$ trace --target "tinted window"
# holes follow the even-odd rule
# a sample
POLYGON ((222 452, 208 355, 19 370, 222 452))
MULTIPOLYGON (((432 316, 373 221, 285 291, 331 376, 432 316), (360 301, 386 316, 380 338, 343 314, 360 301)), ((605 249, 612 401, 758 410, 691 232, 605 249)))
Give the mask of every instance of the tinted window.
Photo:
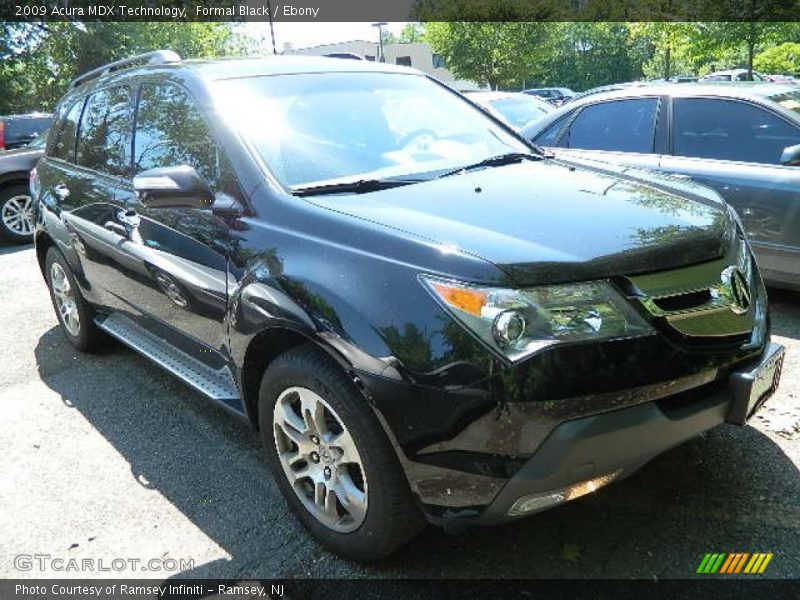
POLYGON ((651 153, 653 149, 658 100, 654 98, 646 98, 599 103, 584 108, 572 124, 561 145, 569 148, 644 153, 651 153))
POLYGON ((396 58, 396 64, 399 65, 408 66, 412 66, 411 56, 400 56, 396 58))
POLYGON ((82 98, 70 108, 61 122, 57 131, 57 136, 50 150, 49 154, 54 157, 70 162, 74 160, 75 143, 78 124, 84 103, 82 98))
POLYGON ((192 166, 213 188, 218 184, 218 170, 216 145, 207 125, 193 101, 184 90, 175 85, 144 83, 141 88, 137 112, 134 152, 134 174, 153 168, 184 165, 192 166))
POLYGON ((572 113, 559 119, 532 141, 541 146, 548 147, 555 146, 559 139, 562 130, 567 120, 571 115, 572 113))
POLYGON ((50 123, 50 117, 32 117, 28 118, 12 119, 6 122, 5 134, 8 141, 23 141, 35 139, 42 131, 46 130, 50 123))
POLYGON ((95 92, 88 99, 80 122, 77 151, 77 163, 92 169, 121 177, 128 176, 130 172, 130 147, 132 120, 130 106, 129 88, 121 86, 95 92))
POLYGON ((779 164, 784 147, 800 144, 800 130, 767 110, 747 103, 727 100, 707 99, 675 99, 673 110, 673 146, 675 155, 691 157, 774 164, 779 164))

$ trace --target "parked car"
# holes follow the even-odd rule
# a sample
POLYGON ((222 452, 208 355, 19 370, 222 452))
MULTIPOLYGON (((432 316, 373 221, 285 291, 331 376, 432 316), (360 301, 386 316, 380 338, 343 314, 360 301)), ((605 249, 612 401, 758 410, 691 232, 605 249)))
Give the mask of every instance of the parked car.
POLYGON ((800 80, 796 77, 789 75, 785 75, 776 74, 772 75, 763 75, 768 81, 776 83, 782 83, 789 84, 800 85, 800 80))
POLYGON ((568 158, 586 157, 659 171, 711 186, 737 210, 766 280, 775 286, 800 289, 800 126, 800 90, 791 86, 772 84, 748 84, 704 86, 697 84, 640 88, 589 97, 553 113, 524 130, 523 136, 568 158))
POLYGON ((522 93, 535 96, 541 98, 550 103, 556 106, 569 102, 575 94, 573 91, 568 88, 559 87, 557 88, 535 88, 523 90, 522 93))
MULTIPOLYGON (((36 251, 64 335, 78 350, 97 350, 107 335, 119 339, 259 430, 270 469, 291 510, 318 540, 343 555, 368 561, 388 554, 430 522, 454 528, 513 519, 577 498, 633 472, 662 451, 726 421, 743 424, 777 386, 784 349, 769 339, 766 295, 756 266, 732 212, 711 190, 646 174, 617 176, 609 169, 548 159, 461 95, 419 71, 382 63, 297 56, 258 59, 183 61, 172 52, 162 51, 107 65, 80 77, 59 104, 48 146, 32 181, 37 210, 36 251)), ((192 446, 189 437, 169 443, 192 446)))
POLYGON ((748 72, 748 69, 732 69, 730 70, 719 71, 708 74, 699 79, 700 82, 708 82, 721 81, 732 82, 753 81, 757 81, 761 82, 766 81, 766 77, 755 71, 748 72))
POLYGON ((669 78, 668 82, 677 83, 693 83, 698 81, 698 77, 694 76, 686 75, 677 75, 669 78))
POLYGON ((0 116, 0 151, 13 149, 23 147, 27 145, 35 139, 50 126, 51 114, 41 113, 31 113, 29 114, 0 116))
POLYGON ((510 92, 466 92, 466 96, 471 100, 488 111, 494 116, 502 120, 515 129, 519 130, 555 109, 551 104, 532 95, 510 92))
POLYGON ((14 243, 30 243, 33 238, 33 205, 29 185, 30 172, 44 153, 47 136, 45 132, 25 147, 0 153, 0 239, 14 243))

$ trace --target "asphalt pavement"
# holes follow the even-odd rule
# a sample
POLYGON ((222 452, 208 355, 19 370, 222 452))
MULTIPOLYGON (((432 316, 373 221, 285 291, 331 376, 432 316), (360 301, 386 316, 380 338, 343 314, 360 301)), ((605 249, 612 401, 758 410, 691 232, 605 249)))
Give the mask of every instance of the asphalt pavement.
POLYGON ((798 577, 800 567, 800 295, 772 290, 773 337, 788 349, 781 389, 748 428, 724 425, 657 458, 632 477, 562 507, 505 526, 473 529, 455 537, 431 526, 399 553, 376 565, 364 566, 341 560, 313 542, 289 512, 266 468, 256 434, 151 363, 119 345, 99 355, 83 355, 72 349, 59 330, 32 247, 0 246, 0 577, 215 577, 223 578, 362 577, 481 578, 588 577, 691 578, 706 552, 774 552, 764 577, 798 577), (152 558, 162 561, 160 570, 142 570, 152 558))

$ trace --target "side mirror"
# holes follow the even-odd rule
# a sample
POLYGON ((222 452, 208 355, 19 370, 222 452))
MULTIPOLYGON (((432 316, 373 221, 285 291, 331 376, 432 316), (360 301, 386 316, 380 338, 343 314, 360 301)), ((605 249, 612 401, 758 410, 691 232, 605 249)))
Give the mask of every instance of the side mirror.
POLYGON ((791 146, 784 149, 781 158, 781 164, 785 166, 800 166, 800 144, 791 146))
POLYGON ((133 183, 140 202, 148 208, 208 208, 214 203, 214 194, 205 180, 198 174, 194 168, 187 165, 151 169, 134 176, 133 183))

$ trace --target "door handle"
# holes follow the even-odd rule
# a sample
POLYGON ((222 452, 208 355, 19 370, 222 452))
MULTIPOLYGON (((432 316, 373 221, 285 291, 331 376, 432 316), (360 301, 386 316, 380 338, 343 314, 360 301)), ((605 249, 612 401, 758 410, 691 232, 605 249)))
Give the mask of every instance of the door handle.
POLYGON ((55 186, 53 191, 60 200, 65 200, 70 194, 70 190, 66 185, 62 183, 55 186))

